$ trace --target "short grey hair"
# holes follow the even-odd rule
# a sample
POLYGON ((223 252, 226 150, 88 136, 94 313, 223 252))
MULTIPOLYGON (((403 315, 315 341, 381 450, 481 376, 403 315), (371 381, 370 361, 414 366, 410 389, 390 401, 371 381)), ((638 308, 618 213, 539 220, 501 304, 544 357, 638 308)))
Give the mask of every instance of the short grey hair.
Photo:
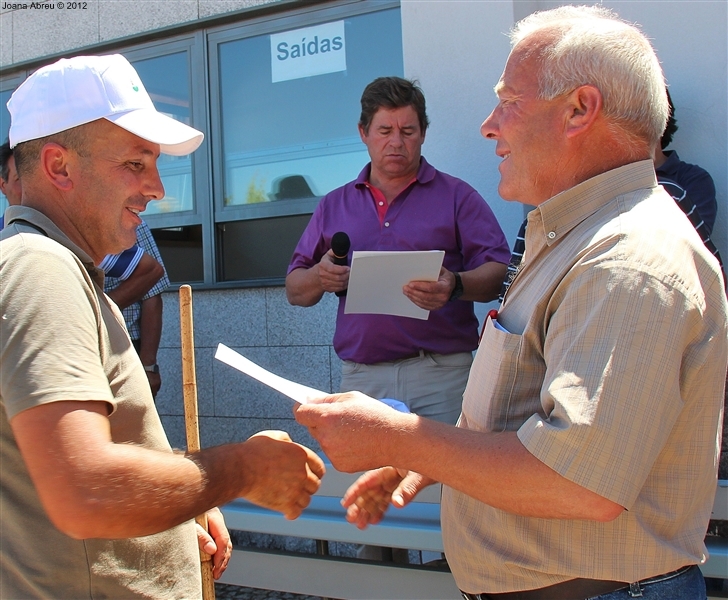
POLYGON ((544 33, 544 43, 539 46, 539 96, 546 101, 572 91, 582 85, 593 85, 601 92, 603 100, 603 112, 608 121, 628 135, 647 141, 653 148, 660 139, 666 125, 669 110, 664 75, 654 50, 646 37, 637 27, 622 20, 611 10, 598 6, 574 6, 566 5, 552 10, 536 12, 516 24, 509 35, 513 47, 535 33, 544 33))

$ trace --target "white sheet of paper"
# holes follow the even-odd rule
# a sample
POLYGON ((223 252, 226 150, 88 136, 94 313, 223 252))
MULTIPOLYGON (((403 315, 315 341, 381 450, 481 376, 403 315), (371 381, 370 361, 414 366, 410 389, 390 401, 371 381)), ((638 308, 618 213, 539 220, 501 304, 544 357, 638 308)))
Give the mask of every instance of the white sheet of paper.
POLYGON ((215 355, 216 359, 242 372, 298 402, 305 405, 311 399, 325 397, 327 393, 296 383, 274 374, 261 367, 225 345, 219 343, 215 355))
POLYGON ((445 253, 439 250, 431 251, 409 251, 393 252, 371 251, 353 251, 345 308, 345 314, 384 314, 416 318, 426 320, 430 312, 419 307, 409 300, 402 292, 403 286, 411 281, 437 281, 445 253))

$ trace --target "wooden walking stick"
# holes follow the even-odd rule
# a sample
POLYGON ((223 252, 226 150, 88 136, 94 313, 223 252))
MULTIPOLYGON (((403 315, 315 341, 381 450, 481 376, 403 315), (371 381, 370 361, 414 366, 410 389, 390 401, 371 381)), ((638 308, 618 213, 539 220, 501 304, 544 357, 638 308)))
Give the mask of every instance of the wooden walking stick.
MULTIPOLYGON (((188 452, 192 453, 200 451, 200 442, 198 418, 196 372, 195 367, 192 305, 192 291, 190 285, 182 285, 179 290, 181 343, 183 391, 185 423, 188 452)), ((215 594, 212 557, 200 549, 202 584, 202 594, 203 600, 214 600, 215 594)), ((208 532, 208 526, 206 513, 196 517, 196 522, 208 532)))

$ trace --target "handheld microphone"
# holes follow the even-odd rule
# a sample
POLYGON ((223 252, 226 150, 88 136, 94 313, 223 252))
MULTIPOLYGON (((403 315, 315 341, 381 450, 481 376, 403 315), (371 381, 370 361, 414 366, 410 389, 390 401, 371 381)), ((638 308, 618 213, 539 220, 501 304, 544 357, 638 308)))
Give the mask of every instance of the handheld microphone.
MULTIPOLYGON (((351 245, 349 236, 346 232, 339 231, 332 236, 331 243, 331 248, 334 255, 333 264, 345 266, 348 264, 348 253, 351 245)), ((340 297, 346 295, 346 290, 342 290, 336 293, 336 296, 340 297)))

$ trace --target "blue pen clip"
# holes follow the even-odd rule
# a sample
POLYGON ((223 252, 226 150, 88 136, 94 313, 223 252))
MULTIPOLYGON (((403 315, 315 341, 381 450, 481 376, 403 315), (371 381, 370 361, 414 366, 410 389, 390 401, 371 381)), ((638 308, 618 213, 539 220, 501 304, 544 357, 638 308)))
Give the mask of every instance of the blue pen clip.
POLYGON ((384 398, 379 400, 392 408, 400 412, 406 413, 410 413, 410 411, 406 404, 398 400, 388 398, 384 398))

